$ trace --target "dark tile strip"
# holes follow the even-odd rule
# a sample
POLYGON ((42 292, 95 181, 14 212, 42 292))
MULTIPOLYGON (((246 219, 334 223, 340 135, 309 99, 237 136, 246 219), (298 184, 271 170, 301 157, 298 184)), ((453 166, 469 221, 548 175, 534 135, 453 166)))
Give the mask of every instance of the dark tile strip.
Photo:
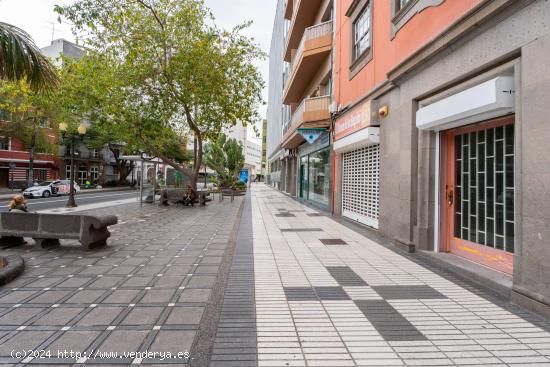
POLYGON ((251 197, 247 194, 245 201, 239 228, 236 239, 237 243, 225 293, 210 363, 210 367, 229 367, 233 366, 246 367, 258 365, 257 359, 255 297, 254 270, 251 197))
POLYGON ((280 229, 282 233, 283 232, 315 232, 324 231, 320 228, 287 228, 285 229, 280 229))
POLYGON ((416 329, 413 325, 385 300, 357 300, 355 303, 369 321, 386 341, 413 341, 428 340, 418 329, 416 329))
POLYGON ((327 267, 327 269, 333 278, 337 281, 339 285, 343 287, 352 286, 367 286, 368 284, 357 274, 348 266, 339 266, 335 267, 327 267))
POLYGON ((347 245, 347 243, 341 239, 320 239, 321 242, 325 245, 347 245))
POLYGON ((401 299, 446 299, 447 297, 431 287, 427 285, 397 285, 393 286, 374 286, 372 287, 380 296, 386 300, 401 299))

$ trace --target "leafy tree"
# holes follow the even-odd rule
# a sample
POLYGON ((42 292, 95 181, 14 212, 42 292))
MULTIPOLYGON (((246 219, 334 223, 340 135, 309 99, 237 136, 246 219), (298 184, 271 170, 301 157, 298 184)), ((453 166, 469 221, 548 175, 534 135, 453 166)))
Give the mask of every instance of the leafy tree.
POLYGON ((31 89, 35 91, 44 90, 52 90, 56 85, 58 80, 55 69, 49 61, 41 53, 28 33, 17 27, 6 23, 0 22, 0 80, 16 81, 23 80, 27 81, 31 89))
POLYGON ((242 144, 233 138, 229 138, 223 133, 212 143, 206 145, 205 156, 205 161, 206 165, 215 171, 218 176, 217 182, 220 187, 233 187, 238 180, 239 174, 244 166, 245 159, 242 144))
POLYGON ((227 31, 212 26, 212 18, 202 0, 110 0, 107 7, 104 0, 78 0, 71 5, 55 9, 74 24, 77 32, 85 32, 90 46, 112 61, 115 66, 122 106, 127 116, 125 120, 136 134, 139 144, 189 178, 195 187, 202 162, 203 142, 217 137, 223 127, 235 125, 239 120, 245 124, 258 120, 257 105, 262 102, 261 94, 263 81, 252 61, 265 56, 251 40, 240 34, 247 23, 227 31), (192 164, 181 160, 185 146, 166 150, 167 146, 175 148, 174 141, 184 141, 190 133, 197 138, 197 151, 192 164))
POLYGON ((56 118, 53 102, 48 96, 33 90, 29 84, 24 81, 13 82, 0 80, 0 110, 6 111, 10 118, 0 123, 0 134, 9 137, 18 139, 26 146, 29 151, 29 169, 27 175, 27 183, 30 187, 33 183, 33 173, 35 153, 40 152, 54 154, 57 148, 55 138, 51 137, 52 130, 41 128, 42 122, 49 124, 56 118))

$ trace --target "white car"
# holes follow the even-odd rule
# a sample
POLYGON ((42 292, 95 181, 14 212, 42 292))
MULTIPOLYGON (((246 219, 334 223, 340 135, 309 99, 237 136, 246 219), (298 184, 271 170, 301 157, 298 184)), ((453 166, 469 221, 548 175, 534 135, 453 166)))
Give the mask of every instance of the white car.
MULTIPOLYGON (((60 195, 69 194, 70 190, 70 180, 59 180, 55 181, 48 181, 42 182, 34 186, 30 187, 23 191, 24 197, 29 198, 35 198, 40 197, 47 198, 53 195, 60 195)), ((80 192, 80 186, 74 181, 74 190, 75 194, 80 192)))

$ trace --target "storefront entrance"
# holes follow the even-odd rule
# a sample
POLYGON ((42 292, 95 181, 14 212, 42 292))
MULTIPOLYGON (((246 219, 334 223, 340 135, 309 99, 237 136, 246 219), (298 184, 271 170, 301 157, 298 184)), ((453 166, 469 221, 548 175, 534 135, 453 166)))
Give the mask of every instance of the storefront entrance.
POLYGON ((301 157, 300 162, 300 181, 299 194, 300 198, 304 199, 328 208, 331 193, 330 188, 331 175, 330 154, 330 148, 326 148, 319 151, 301 157))
POLYGON ((515 192, 514 173, 514 117, 511 116, 455 129, 442 133, 442 196, 441 200, 444 228, 442 241, 444 250, 507 273, 513 273, 513 254, 515 250, 514 230, 515 220, 514 196, 515 192))

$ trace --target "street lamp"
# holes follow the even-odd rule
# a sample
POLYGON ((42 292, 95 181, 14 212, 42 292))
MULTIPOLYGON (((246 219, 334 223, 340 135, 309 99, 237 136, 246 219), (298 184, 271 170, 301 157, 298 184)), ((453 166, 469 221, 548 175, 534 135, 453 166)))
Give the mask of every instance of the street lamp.
MULTIPOLYGON (((78 207, 75 201, 74 192, 74 178, 75 174, 74 163, 75 147, 77 135, 82 142, 84 137, 86 133, 87 129, 85 124, 81 123, 77 129, 77 133, 73 132, 70 133, 71 139, 71 158, 70 162, 71 170, 69 198, 66 207, 71 208, 78 207)), ((62 133, 62 141, 65 141, 68 129, 68 123, 59 123, 59 129, 62 133)))

